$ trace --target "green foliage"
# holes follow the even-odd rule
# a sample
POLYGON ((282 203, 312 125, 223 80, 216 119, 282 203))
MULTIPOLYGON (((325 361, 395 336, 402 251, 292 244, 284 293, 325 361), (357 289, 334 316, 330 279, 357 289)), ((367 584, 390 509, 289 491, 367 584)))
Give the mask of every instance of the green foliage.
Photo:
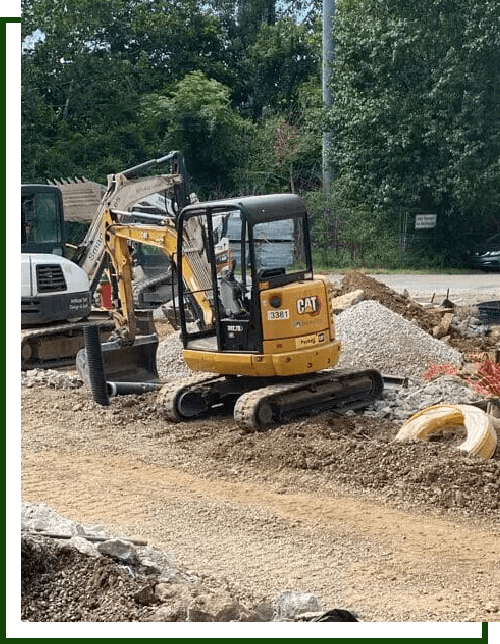
POLYGON ((294 108, 297 103, 301 85, 309 79, 313 74, 318 75, 319 69, 319 50, 311 32, 304 24, 298 24, 292 17, 282 17, 273 25, 263 24, 254 42, 248 49, 248 55, 245 67, 251 88, 252 112, 254 116, 260 116, 263 108, 276 112, 287 112, 294 108))
POLYGON ((25 0, 23 7, 23 34, 43 33, 43 37, 24 49, 22 59, 23 89, 23 181, 41 180, 45 177, 69 173, 84 174, 91 179, 103 181, 107 174, 142 161, 150 154, 161 155, 165 148, 152 148, 151 141, 163 145, 165 132, 152 133, 139 119, 145 95, 171 88, 189 72, 195 70, 210 70, 211 76, 234 80, 230 55, 226 58, 226 36, 215 15, 201 8, 195 0, 150 0, 114 0, 104 3, 97 0, 36 0, 25 0))
POLYGON ((143 121, 149 128, 158 133, 163 132, 162 145, 164 149, 177 149, 182 150, 186 158, 187 165, 201 194, 206 198, 219 196, 234 187, 234 173, 238 167, 246 164, 244 138, 250 134, 251 126, 230 108, 229 89, 216 81, 208 79, 201 71, 195 71, 190 73, 166 95, 161 93, 147 96, 143 99, 141 115, 143 121))
POLYGON ((327 263, 339 265, 394 266, 400 264, 441 267, 463 263, 463 248, 473 232, 492 233, 500 229, 500 47, 500 3, 484 0, 435 0, 431 3, 411 3, 404 0, 337 0, 335 19, 335 56, 331 110, 323 108, 321 85, 321 3, 314 0, 277 3, 273 0, 107 0, 23 0, 22 105, 22 181, 31 182, 84 175, 104 184, 107 175, 178 148, 184 152, 194 188, 201 198, 286 191, 306 194, 313 216, 316 253, 327 263), (324 129, 331 133, 334 180, 331 195, 321 193, 321 140, 324 129), (436 212, 438 225, 431 231, 401 230, 402 212, 436 212))
POLYGON ((398 213, 400 207, 419 208, 424 212, 437 212, 439 225, 437 246, 442 249, 451 243, 450 229, 492 225, 495 218, 500 226, 499 200, 500 180, 500 112, 498 105, 500 78, 497 72, 500 61, 500 5, 490 2, 438 1, 431 3, 409 3, 398 0, 339 1, 335 33, 336 53, 333 91, 336 99, 328 120, 333 136, 334 164, 339 174, 347 172, 354 178, 360 197, 378 207, 398 213))
POLYGON ((401 263, 397 236, 388 228, 383 216, 367 204, 359 202, 353 197, 349 183, 343 180, 336 180, 329 195, 319 191, 307 193, 305 197, 310 215, 312 240, 317 262, 324 267, 333 266, 337 267, 352 266, 376 267, 380 266, 393 267, 401 263))
POLYGON ((318 187, 320 167, 320 142, 315 132, 308 127, 300 112, 288 116, 276 116, 260 121, 253 131, 253 137, 247 141, 248 155, 248 164, 240 166, 237 176, 237 181, 241 193, 248 194, 283 192, 294 192, 301 193, 318 187))

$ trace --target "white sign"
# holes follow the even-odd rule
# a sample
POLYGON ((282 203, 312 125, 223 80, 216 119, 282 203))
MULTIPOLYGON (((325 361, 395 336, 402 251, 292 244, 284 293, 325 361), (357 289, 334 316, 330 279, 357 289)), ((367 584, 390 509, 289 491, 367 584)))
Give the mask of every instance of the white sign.
POLYGON ((416 215, 415 226, 416 229, 425 228, 433 228, 436 226, 437 214, 422 214, 420 215, 416 215))
POLYGON ((272 311, 268 311, 267 318, 268 316, 268 320, 278 320, 289 319, 290 316, 289 309, 280 309, 282 310, 272 311))

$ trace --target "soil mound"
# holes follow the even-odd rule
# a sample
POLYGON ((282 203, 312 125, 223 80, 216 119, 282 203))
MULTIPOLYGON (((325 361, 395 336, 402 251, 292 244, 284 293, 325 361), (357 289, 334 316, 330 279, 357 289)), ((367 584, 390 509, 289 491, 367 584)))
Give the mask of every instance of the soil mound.
MULTIPOLYGON (((374 278, 358 270, 346 272, 341 282, 339 296, 359 289, 364 291, 366 299, 376 300, 389 309, 412 321, 427 332, 432 335, 433 329, 440 324, 442 318, 440 314, 423 306, 405 294, 400 294, 374 278)), ((448 344, 463 353, 490 351, 495 345, 495 339, 486 336, 482 337, 464 337, 455 326, 451 324, 449 331, 448 344)))

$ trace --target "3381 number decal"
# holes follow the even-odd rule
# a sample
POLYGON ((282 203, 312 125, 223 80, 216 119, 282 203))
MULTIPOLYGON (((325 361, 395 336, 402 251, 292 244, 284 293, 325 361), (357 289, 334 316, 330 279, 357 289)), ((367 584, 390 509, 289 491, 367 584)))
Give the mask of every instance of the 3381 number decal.
POLYGON ((270 320, 278 320, 289 319, 290 316, 289 309, 281 309, 283 310, 268 311, 267 316, 269 321, 270 320))

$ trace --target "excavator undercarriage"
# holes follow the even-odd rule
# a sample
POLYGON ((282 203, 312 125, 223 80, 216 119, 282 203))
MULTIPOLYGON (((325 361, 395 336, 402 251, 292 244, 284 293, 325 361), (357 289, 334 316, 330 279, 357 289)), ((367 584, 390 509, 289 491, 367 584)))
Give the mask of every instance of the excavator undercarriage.
POLYGON ((71 366, 75 365, 75 358, 79 350, 85 346, 84 331, 85 324, 93 324, 99 327, 101 339, 105 340, 109 338, 115 327, 113 321, 106 315, 93 314, 83 321, 60 323, 56 325, 41 325, 35 328, 29 328, 21 329, 21 370, 25 371, 38 368, 49 369, 71 366))
POLYGON ((234 419, 241 428, 251 431, 262 430, 295 417, 311 415, 330 410, 343 411, 367 407, 381 395, 384 385, 382 377, 377 370, 360 371, 333 369, 297 377, 276 379, 239 376, 195 376, 164 385, 159 394, 159 402, 167 419, 171 421, 179 421, 198 418, 216 412, 218 408, 233 408, 234 419))

